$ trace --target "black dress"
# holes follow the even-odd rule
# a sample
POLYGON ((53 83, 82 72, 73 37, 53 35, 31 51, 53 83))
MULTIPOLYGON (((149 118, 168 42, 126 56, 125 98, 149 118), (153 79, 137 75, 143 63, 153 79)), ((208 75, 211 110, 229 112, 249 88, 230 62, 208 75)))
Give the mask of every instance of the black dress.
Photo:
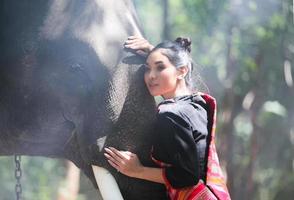
POLYGON ((192 95, 184 96, 166 100, 159 104, 158 109, 157 119, 153 136, 154 140, 153 142, 152 155, 153 160, 163 167, 163 175, 166 183, 177 189, 188 187, 198 184, 199 179, 205 179, 205 170, 207 139, 208 132, 207 125, 207 119, 206 102, 200 95, 194 94, 192 95))

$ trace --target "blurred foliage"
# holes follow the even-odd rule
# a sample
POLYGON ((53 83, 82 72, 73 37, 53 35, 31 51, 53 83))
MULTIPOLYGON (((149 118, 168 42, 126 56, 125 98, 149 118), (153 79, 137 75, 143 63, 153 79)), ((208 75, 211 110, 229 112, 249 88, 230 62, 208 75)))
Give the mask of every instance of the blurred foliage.
POLYGON ((279 199, 293 199, 294 193, 293 187, 294 175, 294 108, 293 104, 294 94, 293 82, 294 50, 294 31, 293 0, 221 0, 217 1, 209 0, 169 0, 166 8, 159 0, 142 1, 143 0, 134 0, 135 4, 147 38, 155 44, 165 39, 174 39, 179 36, 189 36, 193 42, 192 51, 194 60, 198 65, 196 71, 202 78, 209 89, 211 94, 217 98, 219 107, 217 137, 221 162, 226 169, 229 189, 232 195, 232 199, 260 199, 264 200, 279 199), (164 20, 159 18, 165 9, 169 10, 168 21, 170 34, 170 38, 163 38, 164 20), (152 20, 156 16, 157 21, 152 20))
MULTIPOLYGON (((22 191, 21 198, 27 200, 50 200, 57 199, 58 193, 60 189, 63 185, 66 174, 66 160, 62 159, 58 159, 39 157, 21 156, 21 163, 22 175, 21 179, 22 191)), ((15 176, 15 164, 13 156, 0 157, 0 189, 0 200, 9 200, 16 199, 15 188, 16 181, 15 176)), ((77 200, 96 199, 100 199, 99 193, 95 190, 90 181, 84 174, 81 174, 80 183, 80 191, 77 200)))
MULTIPOLYGON (((23 192, 22 193, 22 198, 30 200, 47 200, 56 199, 58 184, 61 181, 65 174, 65 167, 62 161, 58 159, 50 159, 35 157, 28 157, 22 156, 21 163, 22 172, 22 176, 21 180, 23 192)), ((2 200, 8 200, 15 199, 15 192, 14 190, 16 181, 14 176, 15 168, 14 157, 0 157, 0 161, 1 165, 0 170, 0 195, 2 200)))
MULTIPOLYGON (((250 199, 270 200, 283 199, 287 200, 293 199, 294 193, 293 187, 294 181, 294 108, 293 104, 294 94, 293 78, 294 55, 294 21, 292 0, 162 0, 134 0, 140 21, 146 37, 154 44, 166 39, 173 39, 179 36, 189 36, 193 42, 192 51, 194 60, 197 65, 195 77, 200 75, 209 89, 211 94, 217 98, 219 107, 217 137, 219 154, 228 178, 228 186, 233 199, 244 200, 250 199), (169 31, 168 38, 163 38, 166 27, 169 31), (164 18, 164 10, 168 11, 168 19, 164 18)), ((24 157, 22 162, 23 174, 23 192, 25 199, 55 199, 58 186, 65 174, 65 166, 63 161, 54 159, 34 158, 24 157)), ((12 157, 7 158, 0 158, 0 193, 1 199, 6 200, 14 199, 14 162, 12 157)), ((83 181, 81 185, 81 192, 80 199, 94 199, 84 194, 92 192, 85 186, 90 183, 83 181)))

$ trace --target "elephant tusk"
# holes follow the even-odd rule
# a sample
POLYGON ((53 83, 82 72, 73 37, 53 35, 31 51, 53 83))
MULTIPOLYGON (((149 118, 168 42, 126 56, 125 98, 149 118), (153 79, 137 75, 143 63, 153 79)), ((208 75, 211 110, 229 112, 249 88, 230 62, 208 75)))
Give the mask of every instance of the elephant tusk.
POLYGON ((97 184, 103 199, 104 200, 123 200, 119 187, 114 178, 109 171, 104 168, 97 166, 92 165, 92 167, 97 184))

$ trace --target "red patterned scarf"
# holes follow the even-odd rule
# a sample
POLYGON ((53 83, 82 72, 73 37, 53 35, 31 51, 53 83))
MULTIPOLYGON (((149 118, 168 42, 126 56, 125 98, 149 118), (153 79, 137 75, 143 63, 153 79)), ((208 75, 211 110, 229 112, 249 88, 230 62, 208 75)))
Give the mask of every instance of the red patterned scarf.
POLYGON ((216 150, 215 143, 215 139, 216 117, 216 100, 212 97, 210 95, 201 93, 202 98, 204 99, 209 107, 210 112, 209 110, 208 114, 211 116, 207 116, 212 120, 213 120, 211 126, 211 140, 209 145, 208 154, 207 170, 206 179, 206 184, 210 189, 217 197, 218 199, 223 200, 229 200, 231 199, 226 186, 225 182, 224 177, 221 170, 218 157, 216 150))

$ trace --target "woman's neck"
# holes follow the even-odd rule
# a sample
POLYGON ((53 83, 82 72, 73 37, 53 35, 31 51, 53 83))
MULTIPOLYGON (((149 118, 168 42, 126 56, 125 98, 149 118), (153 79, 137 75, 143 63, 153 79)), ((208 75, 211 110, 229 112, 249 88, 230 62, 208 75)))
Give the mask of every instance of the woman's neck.
POLYGON ((167 94, 164 94, 161 96, 165 99, 170 99, 181 96, 190 95, 192 94, 192 91, 187 87, 185 83, 179 83, 177 87, 176 86, 175 90, 167 94))

